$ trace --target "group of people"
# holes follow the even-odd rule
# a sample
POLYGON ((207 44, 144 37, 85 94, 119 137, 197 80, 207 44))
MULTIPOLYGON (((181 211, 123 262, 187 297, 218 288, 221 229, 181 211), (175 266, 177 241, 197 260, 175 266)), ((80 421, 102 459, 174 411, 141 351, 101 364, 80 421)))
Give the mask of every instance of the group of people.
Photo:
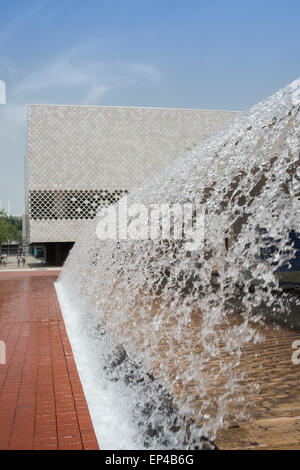
POLYGON ((26 260, 24 255, 17 255, 17 265, 19 268, 21 263, 23 267, 25 266, 26 260))
MULTIPOLYGON (((22 267, 25 267, 26 261, 26 259, 22 249, 18 249, 17 256, 16 261, 17 259, 17 267, 20 267, 22 264, 22 267)), ((8 254, 6 253, 2 253, 1 256, 0 261, 0 265, 4 267, 6 266, 8 258, 8 254)))
POLYGON ((23 267, 24 268, 26 261, 24 253, 23 255, 23 251, 21 248, 18 250, 17 259, 17 265, 19 268, 21 263, 23 267))
POLYGON ((2 253, 1 257, 1 261, 4 266, 6 266, 7 259, 7 255, 6 253, 2 253))

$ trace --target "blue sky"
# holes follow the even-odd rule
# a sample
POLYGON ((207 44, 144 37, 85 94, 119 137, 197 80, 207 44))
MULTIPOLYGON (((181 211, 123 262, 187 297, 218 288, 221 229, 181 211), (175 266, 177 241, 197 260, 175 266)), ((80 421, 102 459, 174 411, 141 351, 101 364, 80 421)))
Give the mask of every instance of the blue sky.
POLYGON ((204 0, 28 0, 0 0, 0 79, 5 80, 7 87, 7 105, 0 105, 0 160, 2 176, 0 199, 4 205, 10 198, 15 212, 23 211, 23 160, 25 148, 25 104, 30 103, 91 104, 112 105, 149 106, 243 110, 300 76, 300 4, 299 0, 264 0, 260 1, 204 0))

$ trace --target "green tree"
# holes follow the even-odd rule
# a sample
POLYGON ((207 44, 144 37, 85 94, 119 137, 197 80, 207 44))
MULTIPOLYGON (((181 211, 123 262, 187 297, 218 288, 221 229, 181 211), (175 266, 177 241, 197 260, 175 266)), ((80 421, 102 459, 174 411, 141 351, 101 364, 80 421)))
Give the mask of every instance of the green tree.
POLYGON ((20 230, 18 230, 17 226, 7 215, 2 209, 0 212, 0 255, 2 251, 2 246, 3 244, 8 243, 15 240, 19 241, 22 239, 21 235, 20 230))

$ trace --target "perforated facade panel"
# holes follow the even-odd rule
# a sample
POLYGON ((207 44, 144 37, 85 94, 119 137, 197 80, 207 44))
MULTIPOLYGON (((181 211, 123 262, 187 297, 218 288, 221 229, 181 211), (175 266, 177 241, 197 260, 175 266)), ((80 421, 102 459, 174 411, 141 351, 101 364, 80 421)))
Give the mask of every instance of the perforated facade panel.
POLYGON ((87 220, 93 218, 98 208, 115 202, 127 192, 164 167, 173 160, 225 125, 239 113, 232 111, 213 111, 174 109, 86 106, 34 105, 28 105, 27 192, 28 243, 75 241, 78 231, 87 220))

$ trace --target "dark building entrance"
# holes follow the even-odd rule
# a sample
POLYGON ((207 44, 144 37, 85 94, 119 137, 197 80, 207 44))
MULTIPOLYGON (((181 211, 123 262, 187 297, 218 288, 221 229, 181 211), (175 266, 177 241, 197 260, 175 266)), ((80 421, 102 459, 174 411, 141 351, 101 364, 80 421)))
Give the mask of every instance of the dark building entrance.
POLYGON ((74 244, 74 242, 61 242, 59 243, 47 243, 35 244, 31 245, 32 251, 32 255, 38 260, 43 261, 46 265, 53 266, 62 266, 64 263, 70 251, 74 244))

